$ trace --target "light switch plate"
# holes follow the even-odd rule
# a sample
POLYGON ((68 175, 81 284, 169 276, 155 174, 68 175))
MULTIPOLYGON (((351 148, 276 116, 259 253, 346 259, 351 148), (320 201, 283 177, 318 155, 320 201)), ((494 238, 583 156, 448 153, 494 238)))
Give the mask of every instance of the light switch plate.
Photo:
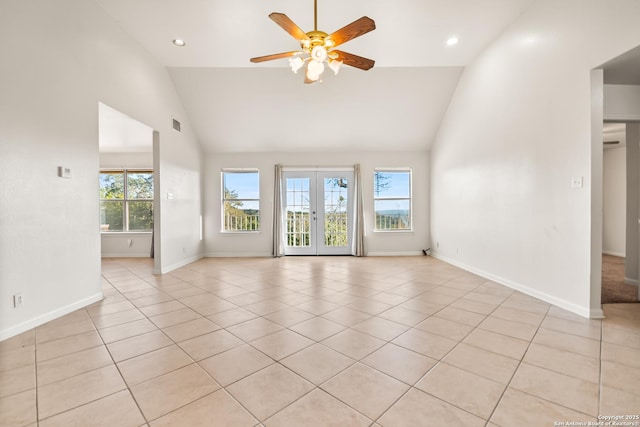
POLYGON ((583 188, 583 178, 582 176, 578 176, 576 177, 572 177, 571 180, 571 188, 583 188))
POLYGON ((58 176, 62 178, 72 178, 72 172, 70 168, 63 166, 59 166, 58 169, 58 176))

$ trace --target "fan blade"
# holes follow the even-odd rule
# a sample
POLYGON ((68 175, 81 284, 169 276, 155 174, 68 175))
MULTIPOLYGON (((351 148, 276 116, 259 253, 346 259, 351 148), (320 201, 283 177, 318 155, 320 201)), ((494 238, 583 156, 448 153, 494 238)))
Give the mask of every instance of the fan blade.
POLYGON ((326 37, 334 42, 334 47, 338 46, 344 43, 369 32, 376 28, 375 23, 371 18, 364 16, 329 35, 326 37))
POLYGON ((299 41, 310 39, 305 32, 301 29, 286 15, 282 13, 273 12, 269 16, 273 21, 295 38, 299 41))
POLYGON ((353 54, 338 50, 332 50, 329 54, 332 59, 336 59, 341 61, 345 64, 350 66, 364 70, 369 70, 375 65, 375 61, 370 59, 358 56, 353 54))
POLYGON ((273 60, 289 57, 290 57, 295 55, 301 52, 298 51, 292 51, 290 52, 286 52, 269 55, 258 57, 251 58, 250 61, 254 63, 258 63, 273 60))

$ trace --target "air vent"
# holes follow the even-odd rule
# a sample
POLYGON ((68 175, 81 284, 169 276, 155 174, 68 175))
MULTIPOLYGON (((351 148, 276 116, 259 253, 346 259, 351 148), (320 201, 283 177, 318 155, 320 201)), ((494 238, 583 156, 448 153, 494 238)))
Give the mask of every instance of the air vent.
POLYGON ((181 130, 181 126, 180 122, 175 119, 173 119, 173 129, 180 132, 181 130))

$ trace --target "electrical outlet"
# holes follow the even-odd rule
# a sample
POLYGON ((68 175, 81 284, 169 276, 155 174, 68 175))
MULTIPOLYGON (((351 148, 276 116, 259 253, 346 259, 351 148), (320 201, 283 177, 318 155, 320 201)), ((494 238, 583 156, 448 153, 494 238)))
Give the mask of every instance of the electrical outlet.
POLYGON ((18 308, 22 306, 23 304, 23 298, 22 294, 18 293, 13 295, 13 302, 14 308, 18 308))

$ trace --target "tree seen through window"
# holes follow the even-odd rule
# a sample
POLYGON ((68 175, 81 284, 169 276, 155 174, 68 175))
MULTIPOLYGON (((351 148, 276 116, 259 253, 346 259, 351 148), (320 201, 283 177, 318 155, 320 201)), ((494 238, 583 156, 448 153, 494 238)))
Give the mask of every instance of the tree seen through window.
POLYGON ((100 176, 100 221, 101 231, 152 231, 153 225, 153 172, 148 170, 119 170, 117 171, 101 171, 100 176))

